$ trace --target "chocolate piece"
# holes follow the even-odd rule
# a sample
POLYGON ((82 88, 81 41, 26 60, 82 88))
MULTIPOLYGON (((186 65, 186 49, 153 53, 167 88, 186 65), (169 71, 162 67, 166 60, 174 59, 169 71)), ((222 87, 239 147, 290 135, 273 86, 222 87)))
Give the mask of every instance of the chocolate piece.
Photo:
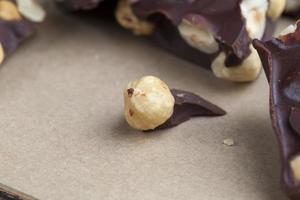
POLYGON ((300 120, 299 122, 300 116, 300 108, 296 108, 294 106, 291 110, 291 113, 289 118, 289 122, 294 130, 295 131, 300 135, 300 122, 299 124, 300 120))
POLYGON ((271 119, 275 133, 277 136, 280 148, 282 164, 282 180, 283 188, 291 199, 298 200, 300 199, 300 178, 297 178, 297 174, 295 170, 295 163, 292 167, 292 161, 300 155, 300 134, 299 130, 300 116, 299 112, 300 106, 300 59, 300 22, 298 22, 296 30, 294 33, 290 33, 277 39, 278 38, 265 42, 254 40, 254 46, 258 51, 270 85, 270 107, 271 119))
MULTIPOLYGON (((213 2, 210 0, 197 0, 192 2, 187 0, 174 1, 162 0, 140 0, 133 4, 133 9, 136 15, 142 18, 149 18, 150 15, 157 13, 162 15, 170 21, 173 26, 178 26, 184 18, 196 24, 208 23, 214 33, 216 40, 222 45, 222 49, 226 51, 228 55, 234 56, 239 62, 244 58, 249 55, 250 51, 249 46, 251 40, 249 37, 245 27, 245 21, 241 14, 240 6, 240 0, 233 0, 221 2, 217 1, 213 2)), ((160 26, 157 30, 159 35, 160 34, 164 33, 160 31, 166 26, 160 26)), ((157 24, 161 23, 157 20, 157 24)), ((234 63, 228 63, 229 65, 234 63)))
POLYGON ((217 106, 209 102, 197 95, 193 93, 181 90, 173 89, 171 89, 171 92, 175 99, 174 111, 170 119, 168 119, 165 123, 155 129, 164 129, 173 127, 178 125, 188 120, 193 117, 202 116, 222 116, 226 114, 224 110, 217 106))
MULTIPOLYGON (((266 9, 268 1, 264 0, 266 3, 254 4, 249 4, 245 1, 239 0, 218 1, 204 0, 180 0, 176 1, 164 0, 112 0, 108 1, 100 0, 65 0, 61 2, 71 10, 96 10, 101 16, 104 11, 109 9, 101 9, 107 2, 111 5, 110 9, 114 9, 115 4, 119 1, 119 6, 117 7, 116 14, 118 21, 122 26, 128 29, 132 29, 136 35, 146 35, 158 45, 176 55, 200 65, 210 70, 213 62, 221 52, 225 52, 225 60, 217 62, 222 67, 240 67, 244 60, 248 58, 252 51, 250 46, 252 39, 249 32, 251 28, 247 27, 247 23, 244 15, 254 15, 253 13, 249 14, 250 10, 255 11, 266 9), (182 31, 179 27, 184 22, 190 23, 195 26, 194 32, 199 27, 207 29, 210 35, 205 36, 205 30, 193 39, 191 35, 184 37, 182 31), (216 40, 209 51, 202 50, 202 45, 205 49, 207 44, 201 45, 201 41, 197 41, 201 34, 205 37, 211 37, 216 40), (194 40, 193 42, 199 44, 192 44, 186 40, 194 40), (243 5, 243 13, 240 5, 243 5), (250 7, 255 5, 260 7, 250 7)), ((260 70, 259 63, 251 60, 258 58, 255 56, 243 66, 253 73, 240 72, 245 73, 247 77, 232 77, 235 75, 217 74, 217 76, 225 79, 239 81, 247 81, 255 79, 260 70), (254 63, 250 67, 249 63, 254 63)), ((274 22, 267 15, 266 10, 257 12, 258 18, 249 20, 254 22, 252 25, 255 26, 255 22, 266 18, 266 24, 264 34, 259 34, 259 38, 267 39, 271 37, 274 31, 274 22), (261 16, 263 12, 265 16, 261 16)), ((257 36, 257 30, 263 31, 258 24, 258 28, 250 33, 257 36)), ((217 73, 223 71, 216 68, 217 73)))
MULTIPOLYGON (((181 23, 183 19, 190 21, 194 24, 205 25, 209 27, 220 46, 220 50, 225 52, 227 56, 226 62, 225 62, 228 67, 240 64, 251 52, 249 47, 251 40, 247 31, 244 17, 242 16, 240 6, 241 0, 218 1, 204 0, 197 0, 193 1, 185 0, 176 1, 162 0, 136 0, 132 5, 133 11, 138 17, 152 21, 154 21, 157 26, 153 39, 163 47, 180 56, 209 68, 212 61, 219 52, 211 54, 204 53, 192 47, 185 42, 180 35, 176 27, 181 23)), ((268 19, 264 38, 271 37, 275 25, 268 19)))

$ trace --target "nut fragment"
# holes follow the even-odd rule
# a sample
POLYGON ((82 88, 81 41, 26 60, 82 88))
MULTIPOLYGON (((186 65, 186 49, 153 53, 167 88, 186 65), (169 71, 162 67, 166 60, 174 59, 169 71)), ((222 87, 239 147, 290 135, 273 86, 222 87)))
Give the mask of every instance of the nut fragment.
POLYGON ((228 139, 224 139, 223 142, 224 145, 229 146, 234 146, 235 145, 235 141, 233 139, 229 138, 228 139))
POLYGON ((298 180, 296 181, 300 181, 300 156, 299 156, 295 157, 295 158, 291 160, 290 164, 294 177, 298 180))
POLYGON ((268 11, 267 13, 270 18, 275 21, 275 20, 279 18, 283 12, 285 8, 286 2, 286 0, 269 0, 269 6, 268 11))
POLYGON ((292 24, 290 25, 283 30, 279 35, 279 37, 287 35, 291 33, 294 33, 296 31, 297 27, 297 26, 292 24))
POLYGON ((22 18, 15 4, 10 1, 6 0, 2 0, 4 1, 0 1, 0 18, 4 20, 10 21, 15 20, 21 20, 22 18))
POLYGON ((180 33, 183 38, 189 45, 206 53, 207 53, 211 54, 216 52, 219 50, 219 46, 217 42, 214 37, 213 33, 208 29, 208 27, 198 25, 194 25, 190 22, 184 19, 178 27, 178 29, 180 33))
POLYGON ((149 35, 153 33, 154 29, 155 28, 153 23, 146 21, 141 20, 133 13, 129 0, 119 0, 115 15, 118 22, 121 26, 132 31, 135 35, 149 35))
POLYGON ((3 50, 3 46, 0 42, 0 64, 2 64, 4 60, 5 56, 4 49, 3 50))
POLYGON ((244 17, 246 21, 246 27, 250 37, 253 39, 255 38, 260 40, 263 36, 265 31, 266 23, 266 15, 268 7, 268 0, 243 0, 240 6, 242 14, 244 17))
POLYGON ((125 117, 129 125, 133 128, 139 130, 151 130, 161 125, 169 119, 172 115, 175 101, 173 96, 170 91, 168 87, 164 82, 157 78, 153 76, 145 76, 138 80, 129 83, 124 91, 125 117))
POLYGON ((213 62, 211 67, 214 74, 217 77, 227 80, 239 82, 246 82, 255 80, 259 74, 261 70, 262 66, 261 62, 256 50, 251 46, 251 53, 239 66, 231 67, 226 67, 225 65, 225 61, 226 57, 225 53, 221 52, 213 62))
POLYGON ((46 15, 46 14, 43 8, 34 0, 16 0, 20 13, 30 20, 34 22, 42 22, 44 19, 46 15))

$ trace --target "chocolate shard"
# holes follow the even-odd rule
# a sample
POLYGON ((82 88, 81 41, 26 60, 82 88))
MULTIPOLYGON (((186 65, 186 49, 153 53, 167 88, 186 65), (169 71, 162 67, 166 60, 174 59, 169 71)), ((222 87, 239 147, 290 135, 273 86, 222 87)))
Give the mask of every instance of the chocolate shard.
MULTIPOLYGON (((223 3, 218 1, 211 2, 211 0, 198 0, 194 1, 184 0, 177 1, 161 0, 138 0, 133 6, 135 13, 142 18, 147 18, 155 12, 164 16, 175 26, 179 25, 184 18, 196 24, 208 23, 222 47, 225 50, 240 61, 244 58, 249 55, 250 51, 249 46, 251 40, 245 28, 245 21, 241 14, 240 6, 240 0, 230 0, 223 3)), ((160 27, 156 30, 160 30, 164 27, 160 27)))
POLYGON ((255 40, 253 43, 261 58, 270 87, 270 111, 272 124, 279 143, 282 163, 282 181, 283 187, 289 197, 294 200, 300 200, 300 178, 299 174, 300 166, 298 162, 300 154, 300 129, 299 125, 300 121, 300 44, 300 22, 298 22, 295 28, 295 32, 284 35, 266 42, 255 40))
MULTIPOLYGON (((157 42, 159 45, 177 55, 191 61, 201 65, 209 69, 212 62, 218 54, 219 52, 211 54, 199 51, 187 44, 182 38, 176 27, 184 20, 190 21, 191 23, 202 26, 205 25, 209 27, 220 46, 220 50, 226 53, 226 67, 232 67, 238 65, 251 53, 250 47, 251 39, 246 29, 246 22, 244 17, 242 16, 240 6, 241 0, 216 1, 206 0, 197 0, 193 1, 187 0, 172 1, 168 0, 134 0, 132 4, 133 10, 136 15, 143 19, 148 19, 154 21, 157 26, 156 31, 152 36, 153 40, 157 42)), ((270 38, 274 30, 274 24, 271 20, 267 19, 267 23, 263 39, 270 38)))
POLYGON ((217 106, 211 103, 197 95, 193 93, 181 90, 173 89, 171 89, 171 92, 175 99, 175 102, 173 114, 170 119, 168 119, 165 123, 155 129, 164 129, 173 127, 178 125, 188 120, 193 117, 202 116, 222 116, 226 114, 224 110, 217 106))

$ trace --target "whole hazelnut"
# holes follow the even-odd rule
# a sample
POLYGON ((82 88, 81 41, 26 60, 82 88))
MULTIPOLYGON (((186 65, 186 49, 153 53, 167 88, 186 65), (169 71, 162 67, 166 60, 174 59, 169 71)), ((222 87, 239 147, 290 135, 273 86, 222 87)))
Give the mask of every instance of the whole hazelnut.
POLYGON ((18 10, 19 10, 21 14, 31 21, 36 22, 42 22, 44 19, 46 15, 46 13, 45 11, 39 3, 35 0, 16 0, 18 6, 18 10))
POLYGON ((152 76, 145 76, 138 80, 133 81, 129 83, 124 91, 125 117, 128 123, 132 128, 143 131, 148 130, 152 130, 161 125, 169 119, 173 113, 174 106, 175 102, 174 98, 168 86, 163 81, 156 77, 152 76))

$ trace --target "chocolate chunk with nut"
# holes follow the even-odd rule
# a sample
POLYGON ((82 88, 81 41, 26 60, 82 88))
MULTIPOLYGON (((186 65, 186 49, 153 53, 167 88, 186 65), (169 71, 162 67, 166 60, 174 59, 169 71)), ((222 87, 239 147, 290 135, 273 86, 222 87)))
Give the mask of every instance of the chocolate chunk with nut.
POLYGON ((300 21, 296 25, 292 25, 283 31, 279 37, 266 42, 255 40, 254 45, 258 51, 264 67, 266 75, 268 79, 270 87, 270 107, 271 119, 275 133, 278 139, 281 153, 282 167, 282 178, 283 188, 291 199, 296 200, 300 200, 300 128, 299 124, 300 120, 300 41, 300 21))
POLYGON ((0 3, 0 63, 2 63, 5 57, 9 54, 13 52, 20 44, 22 42, 34 34, 36 30, 36 24, 44 20, 45 14, 44 10, 33 0, 2 0, 0 3))
POLYGON ((145 76, 138 80, 133 81, 129 83, 124 91, 125 112, 124 112, 126 120, 131 127, 138 130, 146 131, 170 128, 186 121, 192 117, 201 116, 221 116, 227 114, 224 110, 193 93, 181 90, 174 89, 170 90, 166 83, 153 76, 145 76))
POLYGON ((260 72, 261 68, 261 62, 256 52, 251 45, 252 38, 263 39, 271 37, 274 27, 274 23, 281 14, 284 8, 285 0, 234 0, 222 1, 200 0, 191 1, 187 0, 170 1, 166 0, 119 0, 116 12, 116 17, 119 23, 125 28, 131 30, 134 34, 147 36, 164 48, 179 56, 212 70, 217 77, 228 80, 242 82, 254 80, 260 72))
POLYGON ((111 3, 110 9, 116 9, 115 14, 117 20, 121 26, 132 31, 135 35, 146 36, 163 48, 181 57, 212 70, 217 77, 227 80, 239 82, 245 82, 255 80, 261 70, 261 62, 256 52, 251 45, 252 38, 262 39, 266 39, 272 36, 274 28, 274 24, 281 14, 284 8, 285 0, 231 0, 225 1, 195 0, 196 1, 184 0, 173 1, 165 0, 61 0, 58 1, 70 10, 95 10, 100 14, 106 9, 96 10, 104 6, 105 3, 111 3))

